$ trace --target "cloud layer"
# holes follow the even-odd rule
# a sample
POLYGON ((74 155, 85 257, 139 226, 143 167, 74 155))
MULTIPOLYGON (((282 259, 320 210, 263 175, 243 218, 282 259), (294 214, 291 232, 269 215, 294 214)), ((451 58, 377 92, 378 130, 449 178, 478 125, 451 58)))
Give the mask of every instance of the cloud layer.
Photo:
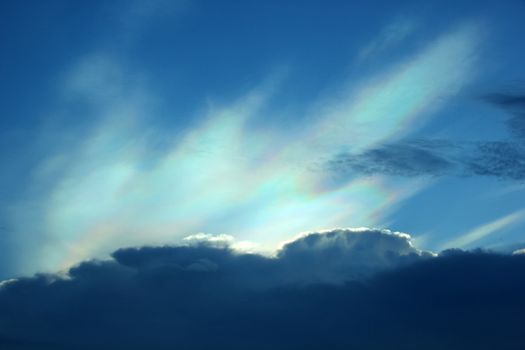
POLYGON ((474 142, 455 142, 447 140, 422 139, 416 140, 404 140, 391 143, 387 143, 358 154, 341 154, 330 161, 328 167, 334 171, 368 175, 379 174, 408 177, 421 176, 440 176, 444 175, 465 176, 484 176, 507 180, 521 181, 525 180, 525 95, 492 94, 483 97, 484 100, 505 109, 509 114, 506 124, 513 139, 505 140, 474 142))
POLYGON ((224 246, 201 244, 191 246, 123 249, 116 251, 112 260, 85 262, 69 270, 67 276, 44 275, 3 282, 0 288, 0 344, 6 349, 205 349, 337 349, 341 348, 382 349, 386 348, 427 349, 517 349, 525 345, 521 325, 525 286, 522 276, 525 271, 525 254, 499 255, 480 252, 447 251, 437 256, 418 250, 411 245, 408 235, 382 230, 360 229, 356 230, 336 230, 303 236, 285 245, 274 258, 251 254, 236 253, 224 246))

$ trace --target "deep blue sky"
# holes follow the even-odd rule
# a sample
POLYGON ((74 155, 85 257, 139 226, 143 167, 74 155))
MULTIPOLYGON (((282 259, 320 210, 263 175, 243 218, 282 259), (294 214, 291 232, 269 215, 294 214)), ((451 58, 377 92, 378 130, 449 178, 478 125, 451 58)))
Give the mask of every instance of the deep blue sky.
POLYGON ((483 97, 491 94, 518 95, 524 91, 525 67, 521 64, 525 50, 523 39, 525 7, 523 1, 395 1, 158 1, 5 1, 0 5, 1 85, 0 154, 2 165, 1 198, 1 277, 64 268, 85 258, 102 257, 122 246, 177 243, 185 236, 200 232, 232 236, 242 247, 267 252, 300 233, 338 227, 379 227, 409 233, 418 247, 435 251, 450 247, 467 248, 480 247, 511 251, 525 241, 521 233, 525 226, 523 141, 508 124, 522 106, 502 103, 483 97))

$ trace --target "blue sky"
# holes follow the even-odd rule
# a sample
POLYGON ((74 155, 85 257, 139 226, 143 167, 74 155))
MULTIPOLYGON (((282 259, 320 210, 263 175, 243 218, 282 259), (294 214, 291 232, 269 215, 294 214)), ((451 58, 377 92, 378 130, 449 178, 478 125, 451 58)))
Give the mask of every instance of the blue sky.
POLYGON ((88 258, 104 258, 116 249, 129 246, 176 244, 197 233, 227 238, 237 249, 271 254, 284 242, 306 232, 340 228, 374 227, 409 233, 419 248, 437 252, 446 248, 483 248, 511 251, 522 247, 525 222, 523 160, 523 142, 506 124, 518 111, 486 97, 491 94, 524 95, 525 69, 521 63, 525 50, 523 39, 525 6, 523 1, 439 1, 351 1, 157 1, 94 1, 90 2, 48 1, 3 2, 0 6, 1 78, 0 160, 2 164, 1 199, 0 277, 63 269, 88 258), (504 164, 504 169, 494 169, 494 163, 504 164))

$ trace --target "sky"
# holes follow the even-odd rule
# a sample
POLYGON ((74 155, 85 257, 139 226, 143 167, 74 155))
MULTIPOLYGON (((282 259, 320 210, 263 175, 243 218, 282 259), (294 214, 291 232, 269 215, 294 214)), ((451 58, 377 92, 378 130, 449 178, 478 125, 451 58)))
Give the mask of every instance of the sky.
MULTIPOLYGON (((248 330, 234 342, 217 327, 209 340, 230 348, 305 348, 303 343, 328 344, 328 327, 343 328, 341 310, 357 308, 365 323, 395 323, 393 300, 403 307, 409 294, 422 310, 408 314, 396 329, 378 331, 393 344, 402 340, 403 326, 412 327, 428 314, 441 312, 427 302, 436 295, 449 301, 466 299, 439 288, 416 293, 409 288, 414 278, 437 282, 452 273, 451 282, 462 293, 480 291, 480 299, 467 301, 458 308, 473 325, 462 334, 448 333, 435 348, 469 343, 479 325, 471 311, 479 300, 499 297, 503 289, 509 298, 488 311, 500 308, 505 322, 516 320, 523 283, 506 281, 494 273, 500 269, 512 280, 522 272, 525 222, 525 57, 525 1, 360 1, 120 0, 79 2, 22 0, 0 2, 0 262, 0 326, 0 342, 14 349, 100 347, 77 321, 104 320, 93 329, 108 346, 164 347, 179 341, 183 348, 211 348, 204 340, 194 343, 198 328, 219 322, 203 306, 252 318, 259 329, 269 327, 279 334, 280 324, 266 321, 278 315, 309 330, 296 311, 305 305, 316 304, 312 319, 326 306, 327 322, 318 340, 297 339, 294 330, 266 340, 248 330), (145 311, 165 308, 190 316, 172 320, 183 329, 181 337, 170 337, 168 312, 150 320, 145 311), (461 273, 477 276, 489 268, 487 280, 506 287, 501 290, 484 284, 463 285, 461 273), (129 329, 150 327, 157 321, 160 329, 145 331, 144 339, 130 339, 129 329), (106 314, 102 311, 121 296, 137 307, 129 311, 118 305, 106 314), (185 306, 148 297, 168 298, 168 291, 191 301, 185 306), (81 302, 107 293, 107 301, 91 309, 81 302), (59 334, 60 322, 72 323, 70 335, 59 334), (217 289, 217 299, 199 293, 207 286, 217 289), (375 310, 359 309, 359 300, 377 305, 375 310), (335 297, 329 306, 318 301, 324 293, 335 297), (253 306, 263 300, 272 305, 266 309, 253 306), (227 302, 230 292, 243 302, 227 302), (115 323, 121 327, 110 333, 108 326, 115 323), (142 318, 134 325, 124 320, 142 318), (49 311, 36 303, 51 304, 49 311)), ((496 329, 478 344, 518 349, 524 343, 511 324, 505 328, 497 317, 488 317, 496 329), (509 338, 507 345, 492 343, 489 336, 509 338)), ((410 346, 417 348, 429 341, 447 315, 441 313, 410 346)), ((383 348, 359 338, 332 338, 332 347, 383 348)), ((224 327, 242 328, 241 317, 228 314, 224 327)), ((357 316, 348 323, 363 328, 357 316)))

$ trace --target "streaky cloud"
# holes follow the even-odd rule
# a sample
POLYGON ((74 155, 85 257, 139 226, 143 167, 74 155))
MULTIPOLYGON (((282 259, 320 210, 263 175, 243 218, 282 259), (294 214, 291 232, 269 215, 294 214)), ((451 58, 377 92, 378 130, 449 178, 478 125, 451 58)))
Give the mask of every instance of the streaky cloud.
POLYGON ((383 55, 410 36, 417 28, 418 24, 416 20, 407 16, 400 16, 387 25, 372 42, 368 44, 359 51, 356 61, 359 63, 373 59, 383 55))
POLYGON ((488 236, 506 228, 525 218, 525 209, 522 209, 509 214, 487 223, 485 223, 463 234, 461 234, 445 244, 443 248, 464 248, 488 236))
POLYGON ((156 112, 155 95, 146 82, 144 72, 138 72, 104 51, 87 54, 62 80, 60 104, 64 114, 81 104, 94 122, 80 133, 73 130, 48 130, 54 145, 33 175, 32 185, 13 208, 10 225, 20 248, 35 257, 30 261, 20 259, 11 263, 14 273, 35 272, 37 267, 48 271, 69 266, 90 257, 104 257, 117 247, 132 245, 174 243, 188 234, 199 232, 220 232, 260 243, 260 250, 270 250, 289 233, 348 225, 371 226, 380 223, 380 212, 411 195, 414 186, 392 186, 380 179, 355 179, 331 186, 326 173, 309 171, 311 165, 345 150, 352 139, 352 150, 367 149, 386 140, 396 139, 409 130, 408 125, 439 106, 444 95, 454 94, 471 81, 474 74, 481 35, 480 23, 470 22, 444 33, 400 62, 391 62, 384 70, 363 82, 343 81, 338 93, 312 102, 309 111, 292 137, 282 130, 255 128, 252 124, 277 110, 270 99, 280 91, 280 80, 271 77, 233 101, 207 104, 207 108, 198 108, 192 126, 175 130, 160 130, 151 123, 156 112), (31 232, 34 246, 24 245, 27 232, 31 232), (164 140, 160 151, 151 149, 158 139, 164 140), (384 111, 389 111, 389 118, 384 118, 384 111))
POLYGON ((405 60, 387 67, 385 71, 362 82, 350 84, 346 90, 333 92, 335 97, 322 102, 317 113, 323 117, 316 127, 316 132, 310 141, 316 143, 317 149, 321 150, 325 147, 333 151, 335 145, 354 153, 361 152, 385 142, 397 140, 412 131, 417 125, 421 126, 443 103, 443 98, 459 93, 475 76, 481 41, 484 36, 480 23, 473 21, 463 24, 432 41, 416 54, 405 60))

